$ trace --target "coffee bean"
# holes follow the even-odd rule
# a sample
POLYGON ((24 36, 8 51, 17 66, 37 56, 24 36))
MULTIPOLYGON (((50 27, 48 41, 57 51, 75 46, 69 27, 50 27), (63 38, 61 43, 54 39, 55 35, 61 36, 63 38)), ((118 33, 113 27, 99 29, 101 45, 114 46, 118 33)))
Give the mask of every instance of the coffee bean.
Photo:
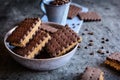
POLYGON ((105 42, 106 41, 102 41, 100 42, 104 44, 105 42))
POLYGON ((92 32, 88 32, 89 35, 93 35, 95 33, 92 32))
POLYGON ((76 25, 74 24, 73 22, 72 26, 76 25))
POLYGON ((104 54, 104 52, 100 53, 103 54, 104 54))
POLYGON ((99 49, 97 52, 97 53, 104 54, 104 52, 103 51, 99 49))
POLYGON ((102 50, 99 49, 97 52, 98 53, 102 53, 102 50))
POLYGON ((104 49, 103 45, 101 48, 102 49, 104 49))
POLYGON ((88 49, 87 45, 86 47, 83 48, 88 49))
POLYGON ((87 27, 85 30, 86 31, 88 31, 87 27))
POLYGON ((104 9, 108 10, 111 8, 107 7, 104 9))
POLYGON ((82 35, 85 35, 85 33, 82 33, 82 35))
POLYGON ((108 39, 104 40, 108 42, 110 40, 108 39))
POLYGON ((93 46, 93 42, 91 42, 87 45, 89 46, 93 46))
POLYGON ((103 40, 105 40, 105 38, 100 38, 103 40))
POLYGON ((106 53, 109 53, 109 51, 106 51, 106 53))
POLYGON ((93 40, 89 40, 89 42, 93 42, 93 40))
POLYGON ((94 55, 94 52, 91 52, 90 55, 94 55))

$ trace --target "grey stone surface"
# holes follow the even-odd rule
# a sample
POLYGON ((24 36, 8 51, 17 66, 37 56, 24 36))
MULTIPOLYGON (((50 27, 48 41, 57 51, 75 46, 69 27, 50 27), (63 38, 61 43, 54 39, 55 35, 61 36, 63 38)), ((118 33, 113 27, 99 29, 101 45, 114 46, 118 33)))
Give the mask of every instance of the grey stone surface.
POLYGON ((119 32, 120 28, 120 0, 73 0, 73 2, 89 8, 89 11, 94 11, 98 12, 101 16, 102 17, 102 21, 100 22, 84 22, 81 31, 78 33, 80 34, 85 33, 85 35, 82 36, 83 40, 81 44, 80 43, 81 48, 78 48, 77 52, 75 54, 69 62, 69 63, 62 67, 58 69, 52 71, 42 72, 33 71, 25 68, 13 60, 10 56, 3 43, 3 39, 6 32, 10 29, 14 27, 15 23, 16 23, 22 20, 26 17, 33 17, 37 16, 41 17, 43 15, 40 9, 39 8, 39 4, 40 0, 0 0, 0 80, 79 80, 78 77, 84 70, 86 67, 87 66, 99 67, 101 69, 105 72, 105 80, 120 80, 120 73, 106 66, 105 67, 104 61, 107 55, 108 55, 113 52, 120 52, 120 36, 119 32), (104 47, 103 51, 109 50, 110 52, 111 53, 99 54, 96 52, 101 46, 105 46, 104 47), (88 42, 91 38, 94 42, 94 44, 93 46, 89 46, 88 49, 84 49, 84 47, 88 45, 88 42), (101 43, 101 39, 102 37, 110 39, 109 40, 109 42, 107 42, 104 44, 101 43), (94 32, 94 35, 88 35, 87 33, 90 32, 94 32), (90 55, 91 52, 94 52, 94 55, 90 55), (86 27, 89 31, 85 31, 86 27))

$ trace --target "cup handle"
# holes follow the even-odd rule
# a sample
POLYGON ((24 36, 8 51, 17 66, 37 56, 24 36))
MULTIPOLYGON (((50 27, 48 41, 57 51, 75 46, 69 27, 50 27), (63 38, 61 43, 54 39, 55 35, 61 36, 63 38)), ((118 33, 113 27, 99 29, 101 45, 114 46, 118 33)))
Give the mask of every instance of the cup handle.
POLYGON ((41 0, 40 3, 40 7, 43 13, 46 14, 46 12, 43 2, 43 0, 41 0))

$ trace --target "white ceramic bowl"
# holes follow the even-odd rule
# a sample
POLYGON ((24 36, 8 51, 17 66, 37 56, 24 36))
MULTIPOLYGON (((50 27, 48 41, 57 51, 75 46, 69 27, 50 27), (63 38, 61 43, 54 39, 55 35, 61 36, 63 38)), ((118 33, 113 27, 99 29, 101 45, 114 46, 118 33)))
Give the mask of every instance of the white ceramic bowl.
MULTIPOLYGON (((4 43, 11 56, 18 62, 22 65, 30 69, 42 71, 43 70, 51 70, 56 69, 66 64, 71 58, 75 52, 77 48, 78 45, 76 45, 76 47, 69 52, 64 55, 58 57, 43 59, 29 59, 21 56, 15 53, 11 50, 13 46, 10 46, 8 42, 6 42, 7 37, 12 33, 13 30, 14 32, 15 28, 14 28, 12 29, 8 32, 6 34, 4 38, 4 43)), ((49 24, 51 24, 50 22, 49 24)))

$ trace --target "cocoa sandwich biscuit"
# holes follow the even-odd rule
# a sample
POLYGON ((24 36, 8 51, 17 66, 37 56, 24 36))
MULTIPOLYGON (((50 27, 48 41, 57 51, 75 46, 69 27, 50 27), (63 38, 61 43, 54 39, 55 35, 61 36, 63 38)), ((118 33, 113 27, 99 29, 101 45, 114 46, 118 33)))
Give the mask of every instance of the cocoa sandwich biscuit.
POLYGON ((42 50, 42 49, 48 41, 49 40, 51 39, 50 35, 44 31, 40 30, 33 36, 33 37, 25 47, 17 47, 12 50, 17 54, 30 59, 33 58, 34 58, 34 56, 38 54, 38 52, 42 50))
POLYGON ((101 18, 99 14, 95 12, 80 12, 78 15, 78 16, 81 20, 88 21, 101 21, 101 18))
POLYGON ((22 47, 26 46, 26 45, 35 33, 35 32, 39 30, 38 29, 40 26, 41 22, 40 18, 27 18, 25 19, 19 23, 15 30, 11 33, 13 34, 10 34, 10 37, 9 35, 6 41, 15 46, 22 47))
POLYGON ((105 63, 106 64, 110 66, 111 67, 112 67, 117 70, 120 71, 120 53, 113 53, 108 56, 107 57, 105 63))
POLYGON ((42 23, 41 28, 40 26, 41 29, 46 31, 52 33, 56 32, 58 29, 53 27, 48 24, 42 23))
POLYGON ((104 75, 103 77, 104 74, 100 69, 91 67, 87 67, 82 75, 80 80, 104 80, 104 75))
POLYGON ((73 18, 79 14, 79 11, 80 13, 82 9, 81 8, 74 5, 70 5, 69 11, 68 14, 68 18, 71 19, 73 18))
POLYGON ((51 40, 47 43, 46 47, 46 51, 50 54, 51 57, 55 57, 60 56, 64 54, 68 51, 70 51, 76 44, 77 46, 77 42, 78 44, 81 40, 81 38, 72 30, 66 25, 66 27, 62 27, 64 28, 58 30, 58 31, 53 34, 51 34, 51 40))

